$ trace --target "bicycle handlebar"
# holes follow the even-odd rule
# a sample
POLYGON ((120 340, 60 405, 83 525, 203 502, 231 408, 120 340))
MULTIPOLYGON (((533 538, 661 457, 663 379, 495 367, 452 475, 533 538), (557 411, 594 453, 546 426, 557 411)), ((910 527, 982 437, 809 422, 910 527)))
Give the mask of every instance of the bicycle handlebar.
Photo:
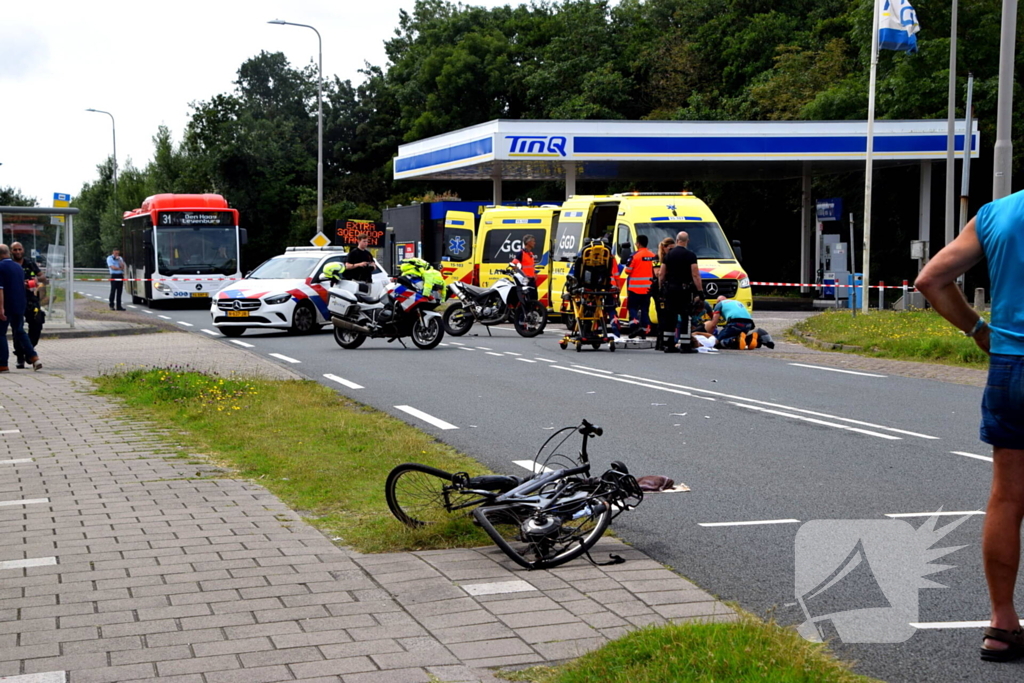
POLYGON ((583 419, 578 431, 585 436, 603 436, 603 430, 600 426, 594 425, 583 419))

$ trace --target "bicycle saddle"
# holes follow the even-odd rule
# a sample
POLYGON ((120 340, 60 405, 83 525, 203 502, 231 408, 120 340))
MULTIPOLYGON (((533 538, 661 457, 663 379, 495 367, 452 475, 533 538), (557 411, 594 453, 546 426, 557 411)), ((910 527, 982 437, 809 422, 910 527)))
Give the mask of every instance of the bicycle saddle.
POLYGON ((486 475, 471 478, 468 483, 469 488, 476 489, 496 491, 504 493, 513 489, 523 483, 523 479, 510 475, 486 475))

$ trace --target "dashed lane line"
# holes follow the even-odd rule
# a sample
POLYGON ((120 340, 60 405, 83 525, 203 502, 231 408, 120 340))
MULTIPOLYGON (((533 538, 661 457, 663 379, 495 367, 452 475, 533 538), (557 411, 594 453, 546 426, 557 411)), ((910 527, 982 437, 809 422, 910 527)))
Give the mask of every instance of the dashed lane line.
POLYGON ((886 378, 886 375, 854 371, 828 367, 804 364, 800 363, 789 363, 789 365, 798 367, 821 370, 840 373, 856 375, 879 378, 886 378))
POLYGON ((143 312, 147 314, 154 315, 154 312, 149 310, 143 309, 143 312))
POLYGON ((888 513, 883 516, 891 518, 933 517, 934 516, 954 516, 977 515, 985 515, 984 511, 977 510, 973 511, 940 511, 909 513, 888 513))
MULTIPOLYGON (((961 621, 939 622, 910 622, 909 625, 917 629, 936 629, 959 628, 982 628, 990 626, 991 620, 984 620, 982 621, 961 621)), ((1020 624, 1024 625, 1024 620, 1021 620, 1020 624)))
POLYGON ((324 374, 323 376, 328 379, 335 382, 352 389, 363 389, 363 386, 351 381, 332 374, 324 374))
POLYGON ((209 335, 217 337, 220 337, 221 335, 215 331, 204 328, 200 330, 209 335))
POLYGON ((458 429, 458 427, 447 422, 415 408, 407 405, 399 405, 393 407, 406 413, 438 428, 444 430, 458 429))
POLYGON ((901 437, 835 423, 805 416, 776 410, 743 404, 731 400, 729 403, 738 407, 763 413, 770 414, 842 430, 850 431, 885 439, 890 440, 902 440, 901 437))
POLYGON ((244 348, 254 348, 254 345, 238 340, 233 340, 232 338, 229 342, 244 348))
POLYGON ((168 316, 162 315, 158 315, 159 318, 167 320, 171 320, 172 319, 168 316))
POLYGON ((556 363, 557 361, 549 359, 537 357, 536 360, 543 362, 552 363, 556 363))
POLYGON ((585 366, 577 365, 573 364, 571 367, 610 375, 615 374, 614 372, 602 369, 585 366))
POLYGON ((985 461, 989 462, 993 462, 993 458, 988 456, 980 455, 967 452, 955 451, 951 451, 951 454, 954 454, 966 457, 985 461))
POLYGON ((500 357, 504 357, 504 355, 503 354, 490 351, 489 351, 485 353, 487 354, 485 355, 490 355, 500 357))
POLYGON ((462 346, 461 345, 457 347, 461 350, 471 351, 475 351, 475 349, 470 347, 462 346))
POLYGON ((515 360, 523 362, 532 363, 536 363, 537 361, 531 359, 521 358, 516 358, 515 360))
POLYGON ((190 323, 183 321, 175 321, 179 324, 189 327, 194 327, 194 325, 190 323))
POLYGON ((492 351, 492 349, 488 347, 480 347, 478 346, 474 348, 476 348, 480 350, 487 351, 492 351))
POLYGON ((702 527, 717 527, 740 526, 767 525, 800 523, 800 520, 794 519, 777 519, 775 520, 758 520, 748 521, 726 522, 702 523, 697 524, 702 527))
POLYGON ((508 355, 516 357, 523 355, 522 354, 514 352, 505 352, 506 355, 508 355))
POLYGON ((269 353, 268 355, 279 359, 289 363, 296 364, 301 363, 301 361, 278 353, 269 353))

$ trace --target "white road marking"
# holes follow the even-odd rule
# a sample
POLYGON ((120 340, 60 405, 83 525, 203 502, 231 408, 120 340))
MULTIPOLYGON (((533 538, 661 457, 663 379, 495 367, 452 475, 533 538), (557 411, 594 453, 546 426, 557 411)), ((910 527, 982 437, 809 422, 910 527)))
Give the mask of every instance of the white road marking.
POLYGON ((135 305, 129 304, 128 303, 127 308, 134 309, 138 308, 135 305))
POLYGON ((332 374, 324 374, 323 376, 328 379, 343 385, 349 388, 354 389, 360 389, 364 388, 363 386, 351 381, 332 374))
POLYGON ((521 580, 463 585, 459 586, 468 593, 475 596, 484 595, 515 593, 537 591, 538 589, 525 581, 521 580))
POLYGON ((572 367, 599 373, 609 374, 610 375, 615 373, 611 371, 579 365, 572 365, 572 367))
POLYGON ((475 351, 475 349, 470 347, 462 346, 457 347, 461 350, 471 351, 475 351))
POLYGON ((154 312, 149 310, 143 309, 143 311, 144 313, 154 315, 154 312))
POLYGON ((523 354, 512 352, 504 352, 508 355, 517 357, 522 355, 523 354))
POLYGON ((49 502, 49 498, 39 498, 37 499, 26 499, 7 501, 0 501, 0 506, 12 506, 36 504, 49 502))
POLYGON ((57 557, 44 557, 20 560, 0 561, 0 570, 27 568, 42 566, 51 566, 57 564, 57 557))
POLYGON ((0 435, 3 435, 20 433, 20 429, 14 429, 10 430, 0 430, 0 435))
POLYGON ((296 364, 302 361, 277 353, 269 353, 270 356, 277 358, 286 362, 296 364))
POLYGON ((535 474, 545 472, 550 472, 554 471, 553 469, 540 464, 532 460, 515 460, 513 463, 535 474))
POLYGON ((440 344, 439 342, 439 346, 447 347, 450 344, 441 342, 440 344))
POLYGON ((938 440, 939 437, 932 436, 895 428, 833 415, 825 413, 764 401, 693 387, 623 374, 622 377, 641 380, 654 384, 665 385, 725 398, 763 405, 840 421, 883 430, 931 440, 938 440))
POLYGON ((65 671, 53 671, 49 672, 45 672, 13 676, 0 678, 4 683, 66 683, 67 677, 65 671))
POLYGON ((191 327, 195 326, 193 324, 183 321, 175 321, 179 324, 183 325, 184 326, 191 327))
POLYGON ((881 433, 859 428, 838 424, 804 416, 760 407, 742 404, 731 400, 729 403, 736 406, 747 409, 794 419, 833 428, 851 431, 889 440, 902 440, 901 437, 881 433))
POLYGON ((954 516, 977 515, 984 515, 985 512, 976 510, 974 511, 938 511, 915 513, 897 513, 885 514, 884 516, 891 518, 929 517, 936 516, 954 516))
POLYGON ((951 453, 967 457, 981 460, 989 462, 993 462, 993 458, 988 456, 979 455, 966 452, 955 451, 951 451, 951 453))
POLYGON ((498 356, 499 357, 504 357, 503 354, 489 351, 490 352, 486 352, 486 355, 498 356))
POLYGON ((422 420, 443 430, 458 429, 458 427, 410 406, 405 405, 393 406, 397 409, 422 420))
POLYGON ((556 363, 558 361, 537 357, 536 360, 544 362, 552 363, 556 363))
POLYGON ((171 320, 172 319, 168 316, 162 315, 158 315, 159 318, 167 320, 171 320))
POLYGON ((477 346, 479 347, 474 347, 480 350, 489 351, 493 350, 492 349, 488 347, 481 347, 477 346))
MULTIPOLYGON (((956 628, 981 628, 988 627, 991 623, 988 619, 981 621, 962 621, 940 622, 910 622, 910 626, 919 629, 933 629, 956 628)), ((1024 625, 1024 620, 1021 620, 1020 624, 1024 625)))
POLYGON ((232 343, 245 348, 254 348, 254 345, 244 342, 237 340, 229 340, 231 344, 232 343))
POLYGON ((780 519, 776 520, 761 520, 751 521, 729 522, 707 523, 699 523, 699 526, 706 527, 746 526, 757 525, 787 524, 800 523, 800 520, 794 519, 780 519))
POLYGON ((213 336, 217 337, 221 336, 215 331, 203 328, 201 331, 207 334, 213 336))
POLYGON ((9 464, 13 465, 16 464, 21 464, 25 463, 34 462, 33 458, 23 458, 19 459, 15 459, 5 460, 0 461, 0 465, 9 464))
POLYGON ((529 359, 523 358, 516 358, 515 360, 523 362, 532 363, 536 363, 537 361, 529 359))
MULTIPOLYGON (((697 396, 691 392, 667 387, 657 386, 643 382, 606 375, 594 373, 578 369, 556 365, 552 366, 552 368, 600 378, 643 387, 696 398, 706 398, 697 396)), ((711 401, 716 399, 707 399, 711 401)))
POLYGON ((883 378, 888 376, 877 374, 853 371, 841 369, 798 363, 789 363, 789 365, 799 367, 822 370, 841 373, 864 376, 870 377, 883 378))
POLYGON ((453 342, 455 341, 449 343, 455 346, 464 346, 464 344, 460 342, 453 342))

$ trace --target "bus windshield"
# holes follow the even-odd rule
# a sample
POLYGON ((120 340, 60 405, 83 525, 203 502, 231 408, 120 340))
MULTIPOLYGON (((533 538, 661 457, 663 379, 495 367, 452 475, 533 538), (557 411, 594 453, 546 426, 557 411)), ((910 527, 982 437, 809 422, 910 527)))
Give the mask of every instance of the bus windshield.
POLYGON ((647 236, 650 248, 656 250, 658 244, 667 237, 674 239, 679 231, 686 231, 689 236, 688 248, 695 253, 698 258, 715 259, 736 259, 722 230, 717 222, 678 222, 640 223, 635 224, 636 234, 647 236))
POLYGON ((158 227, 156 233, 157 269, 162 274, 217 274, 230 275, 236 273, 238 268, 238 259, 236 233, 236 227, 198 227, 158 227))

